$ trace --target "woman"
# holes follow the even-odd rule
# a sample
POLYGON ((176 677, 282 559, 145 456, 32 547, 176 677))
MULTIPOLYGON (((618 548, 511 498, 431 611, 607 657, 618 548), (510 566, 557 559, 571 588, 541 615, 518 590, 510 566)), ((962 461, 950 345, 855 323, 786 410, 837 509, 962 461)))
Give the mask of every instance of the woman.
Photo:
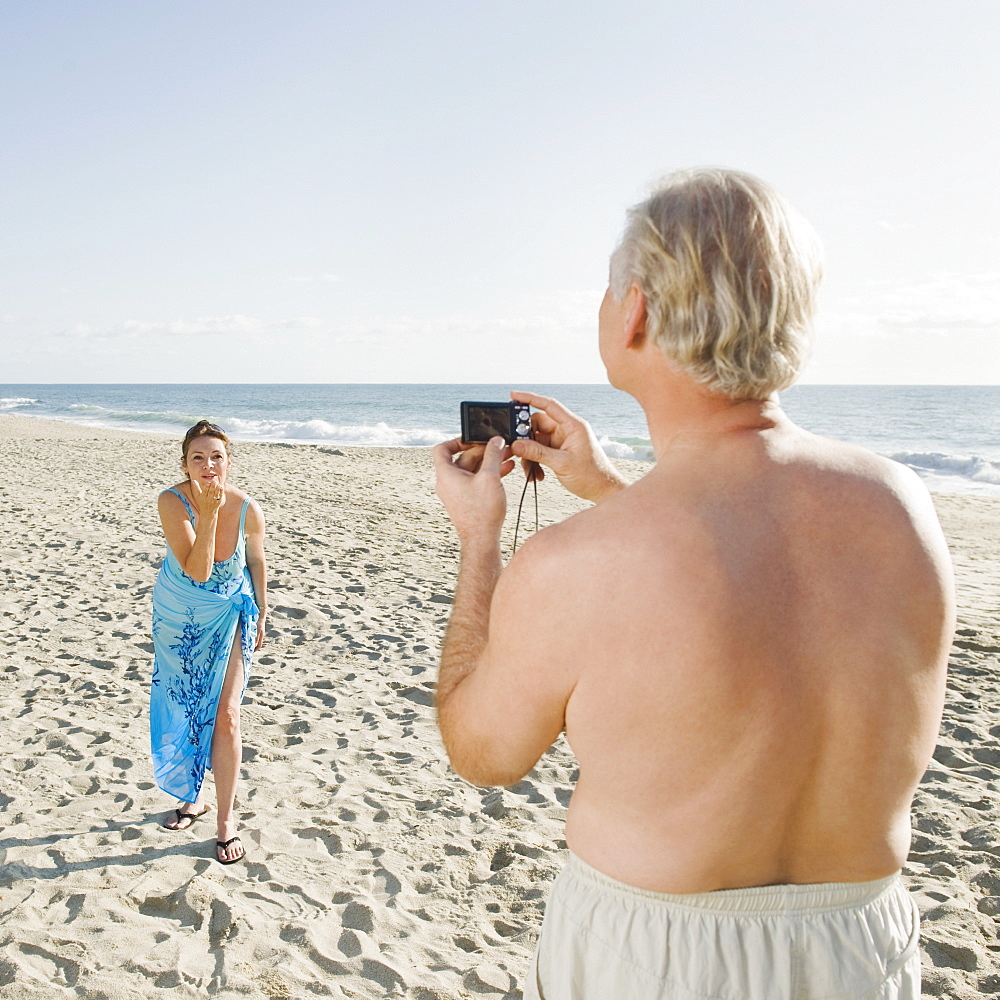
POLYGON ((151 695, 150 720, 154 772, 157 785, 181 801, 163 823, 169 829, 184 830, 210 809, 201 799, 206 767, 214 771, 217 800, 217 860, 230 865, 246 855, 236 829, 233 808, 241 758, 240 705, 248 681, 252 655, 262 645, 267 604, 264 519, 259 505, 227 481, 231 465, 228 436, 218 427, 203 420, 187 431, 182 448, 181 466, 188 478, 159 495, 159 514, 168 549, 153 592, 153 635, 155 656, 151 695))

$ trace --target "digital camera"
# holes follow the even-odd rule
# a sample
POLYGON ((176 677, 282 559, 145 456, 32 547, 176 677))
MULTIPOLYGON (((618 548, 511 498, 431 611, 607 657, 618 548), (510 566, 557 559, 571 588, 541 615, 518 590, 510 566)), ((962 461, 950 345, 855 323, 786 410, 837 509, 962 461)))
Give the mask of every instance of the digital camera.
POLYGON ((462 439, 463 443, 484 443, 496 436, 502 436, 508 446, 516 440, 526 440, 532 437, 529 405, 515 402, 491 402, 463 401, 460 405, 462 439))

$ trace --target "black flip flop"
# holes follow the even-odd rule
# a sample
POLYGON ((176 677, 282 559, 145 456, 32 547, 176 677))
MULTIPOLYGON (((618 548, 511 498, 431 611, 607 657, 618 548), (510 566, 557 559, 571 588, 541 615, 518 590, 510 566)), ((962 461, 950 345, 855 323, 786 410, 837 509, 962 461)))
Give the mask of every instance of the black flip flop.
POLYGON ((194 813, 183 811, 179 808, 174 810, 176 818, 177 825, 172 827, 163 824, 164 828, 169 830, 180 831, 189 829, 196 821, 208 811, 207 809, 198 813, 194 813), (182 826, 184 820, 191 820, 182 826))
POLYGON ((239 856, 228 860, 223 860, 217 855, 220 849, 224 850, 238 840, 243 848, 241 839, 238 835, 224 842, 220 841, 215 842, 217 851, 216 860, 221 864, 226 865, 230 865, 242 860, 246 857, 246 852, 245 847, 239 856))

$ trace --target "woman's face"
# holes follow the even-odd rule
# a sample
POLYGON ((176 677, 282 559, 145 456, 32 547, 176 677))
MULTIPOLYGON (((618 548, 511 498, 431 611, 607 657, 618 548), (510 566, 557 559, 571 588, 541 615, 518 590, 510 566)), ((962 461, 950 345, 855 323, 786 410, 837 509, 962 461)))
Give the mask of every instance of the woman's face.
POLYGON ((210 436, 200 436, 190 442, 183 467, 191 480, 196 480, 203 489, 207 484, 215 483, 224 487, 230 470, 231 462, 224 441, 210 436))

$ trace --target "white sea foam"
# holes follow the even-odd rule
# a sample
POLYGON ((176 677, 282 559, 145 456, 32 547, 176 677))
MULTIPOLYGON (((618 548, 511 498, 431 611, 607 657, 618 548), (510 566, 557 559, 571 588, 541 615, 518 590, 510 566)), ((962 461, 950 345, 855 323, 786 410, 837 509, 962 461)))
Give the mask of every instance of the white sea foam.
MULTIPOLYGON (((506 389, 498 386, 411 385, 223 385, 47 386, 0 385, 0 412, 74 423, 179 436, 203 416, 219 424, 238 440, 377 447, 427 447, 458 434, 457 399, 502 399, 506 389)), ((1000 497, 1000 387, 842 387, 804 386, 787 393, 789 415, 808 430, 858 444, 913 467, 932 491, 1000 497)), ((536 386, 543 394, 554 395, 590 421, 606 454, 615 460, 654 461, 644 417, 637 405, 609 386, 536 386)))
POLYGON ((952 455, 940 453, 924 453, 902 452, 889 456, 894 460, 910 467, 916 471, 932 475, 956 476, 976 482, 1000 486, 1000 463, 975 455, 952 455))
POLYGON ((385 422, 370 424, 337 424, 320 419, 303 421, 257 420, 230 418, 223 422, 228 433, 237 438, 248 440, 293 441, 307 443, 323 443, 350 446, 397 447, 429 447, 446 439, 450 435, 435 428, 408 428, 394 427, 385 422))
POLYGON ((888 456, 894 460, 908 466, 920 475, 930 489, 935 492, 968 493, 1000 498, 1000 463, 977 455, 957 455, 932 452, 901 452, 888 456))
POLYGON ((651 445, 631 445, 625 442, 615 440, 605 435, 599 438, 598 442, 601 448, 607 456, 614 459, 642 461, 651 461, 653 457, 651 445))

